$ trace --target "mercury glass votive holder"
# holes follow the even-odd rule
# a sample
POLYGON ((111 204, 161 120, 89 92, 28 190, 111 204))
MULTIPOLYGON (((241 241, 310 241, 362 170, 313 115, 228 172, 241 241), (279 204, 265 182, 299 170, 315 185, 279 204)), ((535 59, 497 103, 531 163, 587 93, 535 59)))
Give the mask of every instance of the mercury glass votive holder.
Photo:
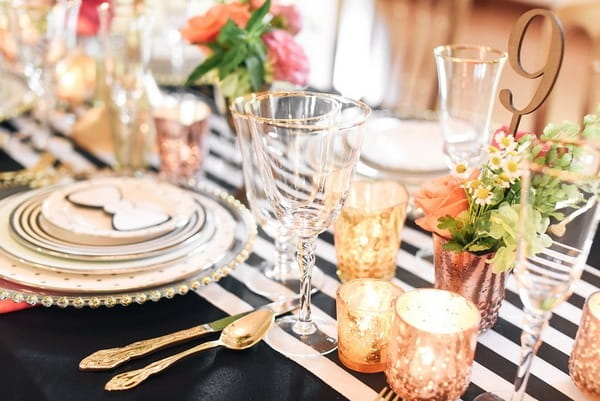
POLYGON ((435 289, 419 289, 401 294, 395 305, 395 317, 389 347, 389 359, 385 373, 389 386, 405 401, 453 401, 459 398, 466 390, 470 381, 470 377, 481 316, 475 304, 460 295, 448 291, 435 289))
POLYGON ((579 328, 569 362, 569 373, 574 382, 581 390, 595 395, 600 397, 600 291, 592 294, 588 299, 585 304, 579 328))
POLYGON ((390 279, 395 275, 396 267, 396 258, 401 240, 401 232, 405 222, 408 198, 408 193, 406 189, 401 183, 390 181, 356 181, 352 185, 344 206, 335 224, 334 233, 334 244, 336 252, 338 270, 337 273, 342 282, 358 278, 367 278, 390 279))
POLYGON ((383 372, 386 366, 388 357, 388 345, 394 317, 393 306, 396 298, 402 293, 401 289, 388 281, 376 279, 357 279, 346 282, 339 287, 336 298, 338 329, 338 355, 340 360, 344 365, 353 370, 366 373, 383 372))

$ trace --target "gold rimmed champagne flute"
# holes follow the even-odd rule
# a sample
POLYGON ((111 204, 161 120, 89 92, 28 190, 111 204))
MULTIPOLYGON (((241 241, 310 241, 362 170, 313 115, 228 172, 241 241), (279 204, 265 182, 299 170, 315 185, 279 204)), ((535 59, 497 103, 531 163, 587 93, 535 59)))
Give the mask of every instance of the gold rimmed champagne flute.
MULTIPOLYGON (((571 295, 585 265, 600 215, 598 211, 598 200, 600 181, 600 148, 580 137, 568 137, 562 132, 555 137, 546 140, 542 147, 533 147, 533 153, 523 169, 517 257, 514 273, 520 297, 524 305, 524 321, 521 339, 522 351, 510 401, 523 400, 533 360, 540 345, 542 332, 547 326, 553 310, 571 295)), ((487 393, 476 397, 478 401, 498 399, 487 393)))
MULTIPOLYGON (((256 93, 236 98, 231 103, 230 107, 237 135, 236 136, 242 156, 242 162, 245 192, 251 211, 260 227, 274 240, 275 254, 274 261, 266 260, 258 266, 257 270, 263 275, 297 293, 300 288, 300 275, 295 256, 295 239, 290 232, 276 217, 275 212, 267 196, 265 186, 261 178, 261 171, 256 152, 252 149, 252 141, 249 123, 244 108, 246 104, 257 96, 256 93)), ((284 297, 285 293, 278 291, 271 286, 259 275, 251 275, 245 279, 245 284, 253 291, 259 294, 273 298, 284 297)), ((322 99, 324 103, 320 109, 323 115, 316 115, 313 119, 329 118, 329 113, 338 111, 335 107, 331 108, 330 99, 322 99)), ((311 283, 314 290, 320 288, 323 282, 323 273, 316 266, 313 270, 311 283)))
POLYGON ((278 320, 277 326, 311 348, 299 347, 293 342, 281 341, 275 333, 269 335, 269 342, 274 348, 287 355, 308 356, 328 353, 336 349, 337 344, 335 323, 319 319, 314 319, 311 314, 311 277, 315 259, 316 237, 333 223, 344 203, 359 155, 365 123, 371 112, 369 107, 360 102, 334 95, 305 92, 273 92, 258 95, 244 106, 249 120, 254 147, 260 166, 261 175, 267 196, 278 220, 298 239, 296 248, 298 264, 301 272, 300 311, 298 315, 278 320), (327 115, 323 118, 313 118, 327 115))

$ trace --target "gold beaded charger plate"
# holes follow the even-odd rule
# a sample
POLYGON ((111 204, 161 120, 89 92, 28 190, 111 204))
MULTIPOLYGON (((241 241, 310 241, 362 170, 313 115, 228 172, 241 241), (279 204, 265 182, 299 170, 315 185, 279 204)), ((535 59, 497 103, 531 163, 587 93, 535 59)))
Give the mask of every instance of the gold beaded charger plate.
MULTIPOLYGON (((53 188, 37 190, 28 197, 11 212, 10 219, 11 235, 22 245, 40 253, 62 258, 90 261, 120 261, 152 257, 170 252, 188 244, 193 243, 197 246, 207 241, 214 232, 215 228, 210 213, 206 211, 202 202, 202 194, 192 194, 200 212, 194 212, 189 221, 185 226, 177 228, 158 237, 139 243, 116 245, 88 245, 69 242, 51 235, 42 228, 40 223, 41 213, 41 202, 53 188)), ((175 253, 171 253, 171 258, 175 259, 175 253)))
POLYGON ((70 242, 91 245, 119 245, 139 242, 155 238, 187 223, 194 212, 198 211, 192 195, 172 184, 149 177, 99 177, 68 185, 51 193, 43 202, 40 223, 43 229, 54 237, 62 238, 70 242))
MULTIPOLYGON (((102 275, 56 272, 45 269, 41 269, 16 261, 5 254, 0 254, 0 299, 10 299, 17 302, 25 301, 31 304, 83 307, 113 306, 117 304, 128 305, 133 302, 142 303, 148 300, 156 301, 162 298, 171 298, 177 294, 184 294, 191 290, 218 280, 227 275, 249 256, 256 237, 256 227, 255 222, 249 211, 235 198, 210 184, 201 183, 194 190, 219 205, 235 222, 232 233, 221 232, 221 228, 217 226, 215 237, 205 250, 182 262, 170 264, 168 274, 164 268, 136 274, 120 274, 102 275), (39 278, 44 274, 52 277, 52 282, 39 278), (229 243, 225 247, 221 243, 229 243), (224 241, 225 236, 230 239, 224 241)), ((14 202, 14 198, 9 198, 1 202, 14 202)))

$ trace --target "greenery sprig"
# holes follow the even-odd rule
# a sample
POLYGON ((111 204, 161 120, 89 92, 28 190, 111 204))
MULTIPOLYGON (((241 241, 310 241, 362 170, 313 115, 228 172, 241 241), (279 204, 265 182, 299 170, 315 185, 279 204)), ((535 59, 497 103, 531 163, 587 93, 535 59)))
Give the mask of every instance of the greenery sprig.
POLYGON ((215 42, 207 44, 212 53, 206 60, 194 69, 187 79, 185 84, 189 86, 214 69, 217 70, 219 79, 223 80, 240 68, 245 68, 248 74, 252 91, 258 91, 265 85, 265 63, 267 56, 266 46, 261 38, 262 34, 269 28, 269 24, 264 21, 271 4, 271 0, 266 0, 262 6, 254 11, 244 28, 237 26, 232 20, 228 20, 220 32, 215 42))

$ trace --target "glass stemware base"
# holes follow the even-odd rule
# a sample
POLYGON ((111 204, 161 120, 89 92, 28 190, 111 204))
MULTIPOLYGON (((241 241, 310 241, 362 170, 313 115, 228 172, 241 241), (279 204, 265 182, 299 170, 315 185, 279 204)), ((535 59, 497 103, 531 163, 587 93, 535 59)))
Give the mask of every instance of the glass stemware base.
MULTIPOLYGON (((289 295, 276 290, 270 281, 272 281, 288 289, 297 295, 300 291, 300 272, 295 259, 292 267, 281 268, 277 268, 275 264, 269 261, 265 261, 256 267, 259 274, 252 274, 247 276, 244 283, 252 291, 258 294, 272 299, 281 298, 288 298, 289 295)), ((311 280, 311 294, 318 292, 322 287, 324 283, 324 273, 319 269, 315 267, 313 270, 311 280)))
POLYGON ((301 345, 296 341, 290 341, 290 338, 282 334, 280 330, 272 330, 267 333, 266 338, 267 343, 277 351, 289 356, 296 357, 309 357, 327 354, 337 349, 337 327, 335 322, 326 320, 313 316, 310 322, 300 322, 297 316, 289 316, 278 319, 274 324, 283 331, 302 343, 301 345), (308 345, 313 351, 306 349, 308 345), (331 332, 333 335, 326 334, 331 332))

